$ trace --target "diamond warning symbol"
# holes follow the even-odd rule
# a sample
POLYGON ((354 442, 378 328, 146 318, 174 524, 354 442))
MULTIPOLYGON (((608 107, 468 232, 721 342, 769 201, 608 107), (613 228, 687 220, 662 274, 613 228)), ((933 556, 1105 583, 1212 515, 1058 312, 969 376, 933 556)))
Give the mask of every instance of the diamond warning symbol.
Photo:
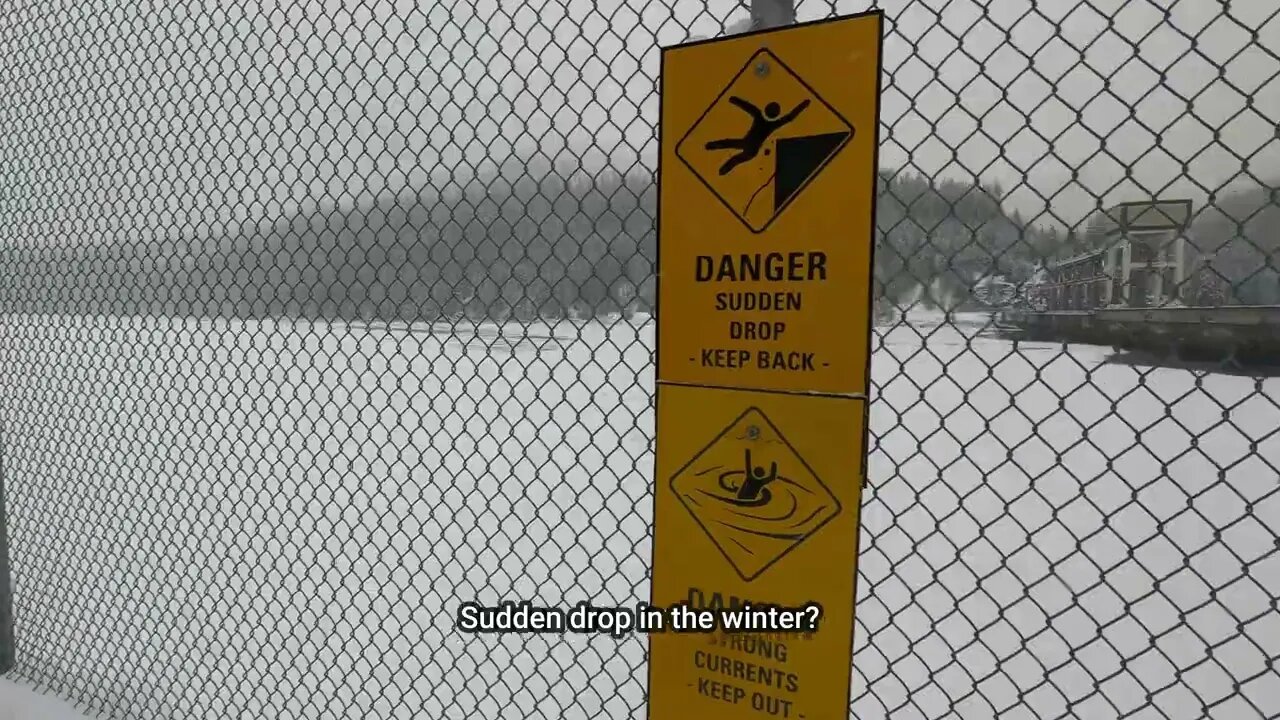
POLYGON ((756 52, 677 145, 676 153, 718 199, 754 233, 762 232, 784 211, 845 146, 854 133, 854 127, 767 48, 756 52))
POLYGON ((841 512, 838 501, 761 410, 750 407, 672 478, 671 486, 678 498, 742 578, 751 581, 841 512))

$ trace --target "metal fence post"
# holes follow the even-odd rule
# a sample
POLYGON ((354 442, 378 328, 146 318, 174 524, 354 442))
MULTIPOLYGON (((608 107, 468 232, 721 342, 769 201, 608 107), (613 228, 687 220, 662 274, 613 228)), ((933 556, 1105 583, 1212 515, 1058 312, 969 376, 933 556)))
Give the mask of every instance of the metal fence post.
POLYGON ((4 440, 0 436, 0 674, 8 673, 13 667, 15 656, 12 603, 12 589, 7 528, 7 516, 5 499, 4 454, 4 440))
POLYGON ((794 24, 796 20, 794 5, 794 0, 751 0, 751 12, 753 29, 760 30, 794 24))

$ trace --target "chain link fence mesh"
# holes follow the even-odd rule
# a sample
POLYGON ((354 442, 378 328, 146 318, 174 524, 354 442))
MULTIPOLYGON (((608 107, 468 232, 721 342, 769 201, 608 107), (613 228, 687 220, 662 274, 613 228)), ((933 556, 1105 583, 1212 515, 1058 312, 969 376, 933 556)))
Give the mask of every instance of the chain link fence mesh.
MULTIPOLYGON (((545 0, 415 3, 402 0, 11 2, 0 8, 0 450, 13 576, 16 674, 102 718, 644 718, 644 638, 461 634, 453 630, 453 610, 463 600, 628 605, 647 599, 650 558, 658 46, 746 30, 749 8, 733 1, 545 0)), ((1272 2, 1188 0, 887 0, 870 471, 865 497, 850 718, 1280 718, 1280 384, 1231 353, 1191 361, 1173 347, 1227 323, 1209 345, 1230 351, 1245 332, 1219 317, 1236 305, 1262 320, 1279 301, 1280 19, 1272 2), (1089 296, 1103 274, 1141 289, 1143 311, 1212 306, 1153 348, 1041 330, 1010 337, 1028 311, 1113 305, 1120 294, 1089 296), (1187 241, 1185 257, 1161 285, 1117 273, 1107 209, 1156 199, 1192 201, 1174 235, 1187 241)), ((868 3, 801 1, 799 21, 867 10, 868 3)))

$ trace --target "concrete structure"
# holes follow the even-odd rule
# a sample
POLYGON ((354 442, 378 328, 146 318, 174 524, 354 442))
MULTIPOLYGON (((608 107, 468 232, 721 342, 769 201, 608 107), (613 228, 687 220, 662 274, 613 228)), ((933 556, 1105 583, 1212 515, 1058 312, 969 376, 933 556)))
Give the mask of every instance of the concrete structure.
POLYGON ((1161 307, 1181 303, 1184 284, 1189 275, 1185 235, 1192 209, 1190 200, 1125 203, 1115 206, 1093 220, 1085 234, 1086 243, 1094 250, 1052 264, 1040 271, 1028 288, 1028 302, 1033 309, 1043 312, 1079 312, 1111 307, 1161 307))
POLYGON ((1160 307, 1181 301, 1182 288, 1188 276, 1186 242, 1185 233, 1191 219, 1192 203, 1188 200, 1125 203, 1115 206, 1102 215, 1101 220, 1090 228, 1088 235, 1093 247, 1104 247, 1102 269, 1106 277, 1098 304, 1102 307, 1160 307))

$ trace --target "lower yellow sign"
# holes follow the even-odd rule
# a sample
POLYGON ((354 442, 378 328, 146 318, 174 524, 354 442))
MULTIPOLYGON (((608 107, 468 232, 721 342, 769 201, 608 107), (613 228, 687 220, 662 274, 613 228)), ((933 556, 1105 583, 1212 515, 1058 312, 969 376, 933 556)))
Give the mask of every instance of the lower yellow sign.
POLYGON ((649 720, 781 718, 830 719, 847 718, 861 485, 864 476, 865 400, 705 388, 661 384, 658 388, 657 422, 658 436, 652 605, 664 607, 683 604, 697 610, 773 606, 800 608, 815 602, 822 608, 816 631, 801 632, 669 632, 651 634, 649 720))

